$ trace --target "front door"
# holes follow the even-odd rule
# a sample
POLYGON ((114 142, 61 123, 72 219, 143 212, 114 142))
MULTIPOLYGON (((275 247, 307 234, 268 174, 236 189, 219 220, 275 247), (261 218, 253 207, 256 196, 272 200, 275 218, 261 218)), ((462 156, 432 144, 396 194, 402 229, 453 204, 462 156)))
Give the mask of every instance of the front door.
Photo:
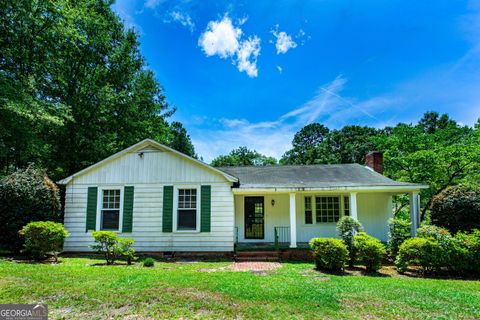
POLYGON ((245 239, 264 239, 264 197, 245 197, 244 209, 245 211, 245 239))

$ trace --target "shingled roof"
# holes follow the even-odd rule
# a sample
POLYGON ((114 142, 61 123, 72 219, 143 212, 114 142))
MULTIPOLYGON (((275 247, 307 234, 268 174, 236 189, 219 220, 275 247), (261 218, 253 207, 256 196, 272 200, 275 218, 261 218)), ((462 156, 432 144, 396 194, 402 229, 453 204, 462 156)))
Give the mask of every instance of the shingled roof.
POLYGON ((318 188, 363 187, 426 187, 416 184, 394 181, 374 171, 367 167, 357 164, 337 164, 333 165, 298 165, 256 166, 224 167, 217 168, 226 173, 239 179, 239 188, 318 188))

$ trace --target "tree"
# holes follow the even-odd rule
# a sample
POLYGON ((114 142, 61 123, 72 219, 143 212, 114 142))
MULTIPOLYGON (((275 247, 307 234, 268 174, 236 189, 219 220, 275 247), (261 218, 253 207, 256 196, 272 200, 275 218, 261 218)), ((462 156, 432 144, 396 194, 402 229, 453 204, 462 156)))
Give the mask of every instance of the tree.
POLYGON ((368 152, 376 149, 376 145, 373 138, 379 134, 376 129, 364 126, 346 126, 339 130, 330 130, 321 124, 315 123, 306 126, 296 133, 292 142, 293 148, 285 153, 280 162, 283 164, 310 164, 365 163, 365 156, 368 152))
POLYGON ((228 166, 255 166, 276 165, 277 163, 276 158, 266 156, 261 154, 254 150, 250 150, 246 147, 240 147, 233 150, 227 155, 221 155, 212 160, 211 165, 215 167, 228 166))
POLYGON ((194 147, 188 134, 186 130, 180 122, 173 122, 170 126, 170 133, 168 142, 170 147, 185 154, 194 158, 198 158, 195 152, 194 147))
MULTIPOLYGON (((121 20, 111 8, 112 0, 88 0, 82 1, 64 0, 52 1, 6 0, 0 3, 0 53, 0 113, 0 170, 7 173, 33 162, 45 167, 54 179, 69 175, 147 137, 169 145, 169 137, 184 133, 177 126, 171 127, 165 120, 175 111, 169 107, 163 92, 152 71, 148 70, 139 49, 138 35, 132 30, 125 28, 121 20)), ((176 143, 177 138, 173 138, 172 143, 176 143)))
POLYGON ((448 120, 448 125, 432 130, 425 131, 425 125, 399 124, 388 133, 377 137, 375 141, 380 149, 384 151, 384 159, 385 175, 395 180, 426 184, 431 187, 421 191, 422 205, 422 220, 429 208, 433 197, 443 191, 449 186, 457 184, 478 173, 480 169, 480 136, 477 128, 462 127, 448 120))

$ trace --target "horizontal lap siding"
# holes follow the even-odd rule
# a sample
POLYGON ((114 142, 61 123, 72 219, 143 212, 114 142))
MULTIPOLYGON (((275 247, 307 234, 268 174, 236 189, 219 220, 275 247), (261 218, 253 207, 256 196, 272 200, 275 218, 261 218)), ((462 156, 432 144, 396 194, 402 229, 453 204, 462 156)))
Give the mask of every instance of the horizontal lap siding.
POLYGON ((231 190, 231 184, 218 174, 194 164, 168 152, 145 152, 142 160, 137 153, 128 154, 123 157, 103 166, 96 170, 76 178, 67 186, 65 202, 65 215, 64 222, 71 235, 65 242, 65 251, 89 251, 92 243, 91 231, 86 234, 86 217, 87 191, 89 186, 134 186, 133 217, 133 227, 131 233, 119 234, 123 236, 133 238, 135 242, 134 246, 137 251, 233 251, 234 232, 233 197, 231 190), (163 189, 164 185, 211 185, 211 231, 198 233, 162 233, 163 189))
MULTIPOLYGON (((136 241, 134 246, 137 251, 233 251, 233 195, 228 193, 230 187, 228 183, 216 183, 212 185, 211 199, 211 232, 191 233, 162 233, 162 214, 163 184, 151 185, 147 187, 143 185, 135 185, 133 213, 133 232, 119 235, 132 238, 136 241)), ((82 196, 83 192, 87 192, 87 185, 81 185, 73 184, 73 189, 70 185, 67 189, 65 207, 65 225, 71 234, 65 243, 65 251, 89 251, 89 247, 92 243, 91 232, 85 233, 86 213, 86 197, 82 196)))

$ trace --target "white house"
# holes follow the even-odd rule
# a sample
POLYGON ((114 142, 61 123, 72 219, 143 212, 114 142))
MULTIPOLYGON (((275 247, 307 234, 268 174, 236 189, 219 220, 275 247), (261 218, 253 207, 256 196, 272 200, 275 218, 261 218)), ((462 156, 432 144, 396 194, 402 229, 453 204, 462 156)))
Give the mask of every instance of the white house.
POLYGON ((88 252, 93 241, 91 232, 97 230, 112 230, 135 240, 136 251, 155 252, 232 252, 236 243, 272 243, 276 240, 293 248, 315 237, 332 237, 336 235, 335 224, 342 215, 350 215, 362 223, 366 232, 382 240, 386 240, 388 235, 388 220, 392 215, 392 194, 408 193, 411 197, 412 234, 417 230, 419 215, 419 190, 427 186, 394 181, 374 171, 382 166, 380 152, 367 155, 367 162, 372 168, 356 164, 334 165, 243 167, 215 168, 147 138, 146 139, 58 182, 66 186, 64 223, 71 235, 65 241, 65 251, 88 252))

